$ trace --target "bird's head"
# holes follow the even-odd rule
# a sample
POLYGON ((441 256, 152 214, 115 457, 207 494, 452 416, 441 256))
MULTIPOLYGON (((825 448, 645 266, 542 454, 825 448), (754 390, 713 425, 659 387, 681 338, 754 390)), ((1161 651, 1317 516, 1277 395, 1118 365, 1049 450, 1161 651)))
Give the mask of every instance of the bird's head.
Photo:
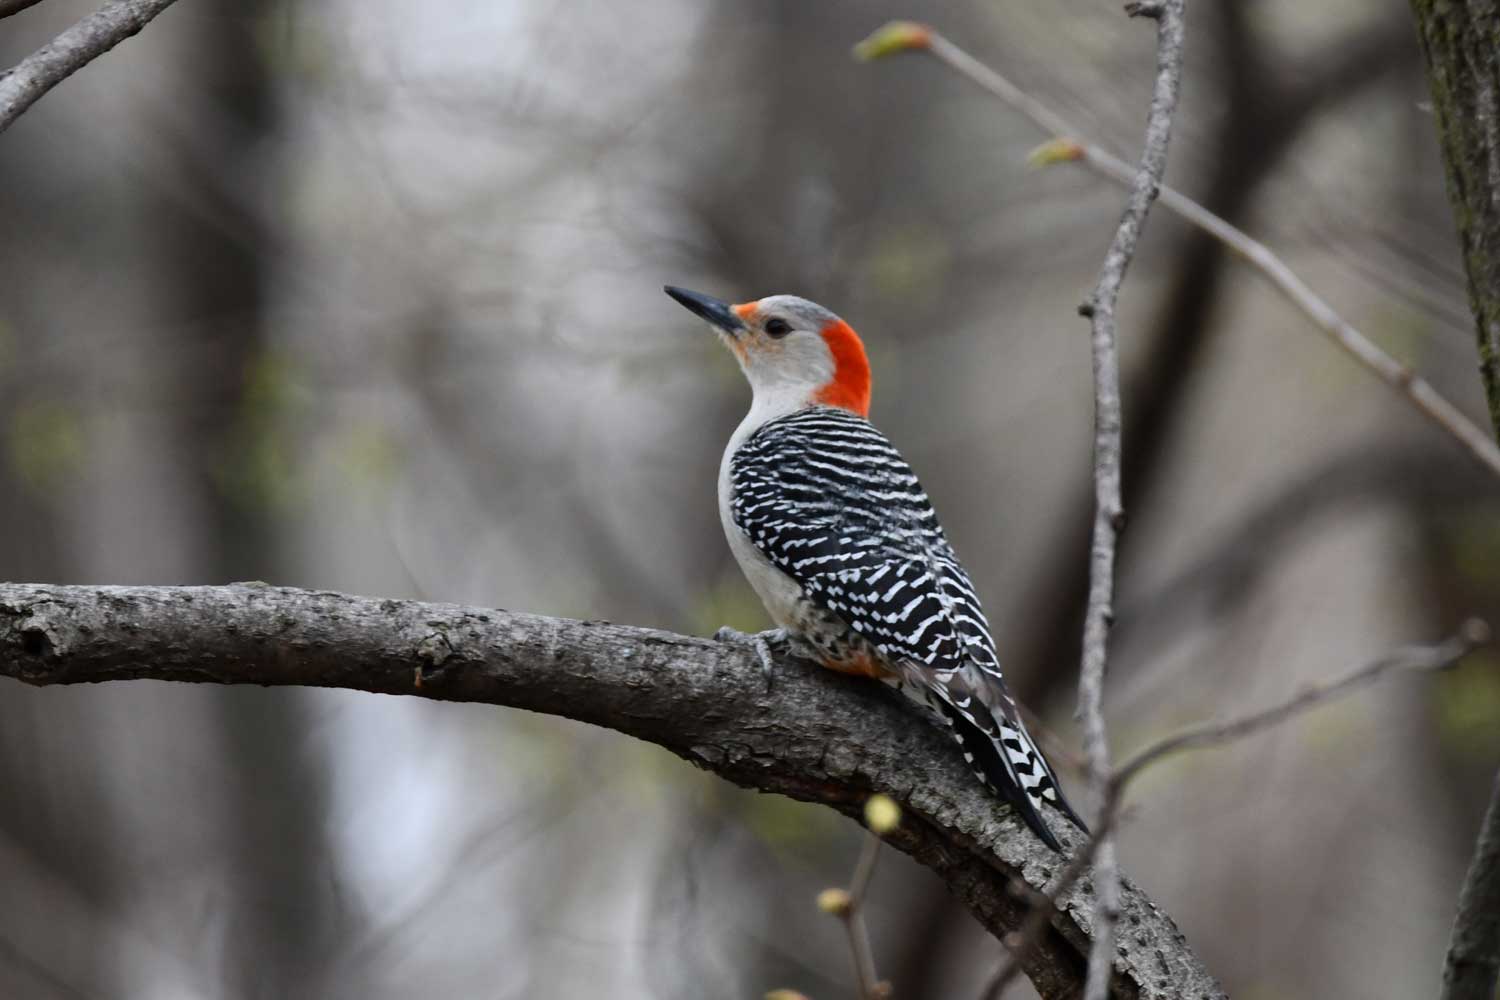
POLYGON ((868 416, 871 381, 870 368, 862 342, 850 326, 832 312, 808 300, 790 295, 776 295, 736 305, 700 293, 665 285, 666 294, 710 323, 738 360, 758 399, 775 400, 791 407, 822 405, 839 407, 863 416, 868 416))

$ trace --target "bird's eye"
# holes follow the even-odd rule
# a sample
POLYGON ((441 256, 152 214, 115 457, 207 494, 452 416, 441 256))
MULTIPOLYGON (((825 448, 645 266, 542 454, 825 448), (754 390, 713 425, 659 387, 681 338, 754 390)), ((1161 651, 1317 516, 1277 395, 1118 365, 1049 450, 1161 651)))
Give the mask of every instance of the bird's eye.
POLYGON ((782 337, 790 333, 792 328, 788 322, 780 318, 772 318, 765 323, 764 329, 767 334, 773 337, 782 337))

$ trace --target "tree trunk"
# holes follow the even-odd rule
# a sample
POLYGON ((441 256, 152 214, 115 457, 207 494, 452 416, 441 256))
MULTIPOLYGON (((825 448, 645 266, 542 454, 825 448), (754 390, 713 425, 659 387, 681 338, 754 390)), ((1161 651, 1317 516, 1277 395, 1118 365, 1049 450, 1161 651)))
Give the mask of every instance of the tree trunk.
POLYGON ((1427 68, 1447 178, 1449 198, 1454 210, 1467 277, 1471 309, 1476 321, 1481 371, 1492 421, 1500 436, 1500 0, 1411 0, 1427 68))

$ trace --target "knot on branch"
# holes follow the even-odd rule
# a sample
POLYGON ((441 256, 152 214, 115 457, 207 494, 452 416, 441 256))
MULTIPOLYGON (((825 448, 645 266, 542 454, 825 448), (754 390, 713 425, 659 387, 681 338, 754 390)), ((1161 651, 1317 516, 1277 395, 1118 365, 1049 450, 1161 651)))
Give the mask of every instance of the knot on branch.
POLYGON ((0 613, 11 618, 9 625, 9 640, 11 647, 19 653, 17 659, 22 679, 44 678, 53 668, 64 644, 55 627, 30 604, 0 605, 0 613))
POLYGON ((421 687, 423 683, 432 679, 441 672, 446 662, 457 654, 445 632, 433 631, 423 638, 415 650, 419 663, 414 681, 417 687, 421 687))
POLYGON ((21 647, 24 654, 31 657, 44 658, 53 654, 54 646, 50 636, 44 628, 34 626, 21 630, 21 647))

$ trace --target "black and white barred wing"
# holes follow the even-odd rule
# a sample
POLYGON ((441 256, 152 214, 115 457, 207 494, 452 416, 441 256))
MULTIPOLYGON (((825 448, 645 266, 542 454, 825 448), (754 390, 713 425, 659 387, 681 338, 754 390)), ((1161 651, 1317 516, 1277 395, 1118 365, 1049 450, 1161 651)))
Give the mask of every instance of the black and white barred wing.
POLYGON ((1059 795, 1054 775, 1024 730, 1002 680, 990 632, 974 588, 947 541, 927 497, 910 466, 879 431, 862 418, 842 410, 815 407, 767 423, 746 441, 731 460, 732 514, 736 524, 775 566, 792 577, 816 606, 833 614, 873 647, 899 678, 903 691, 950 725, 977 773, 1015 806, 1044 839, 1057 846, 1035 806, 1050 801, 1078 820, 1059 795))

